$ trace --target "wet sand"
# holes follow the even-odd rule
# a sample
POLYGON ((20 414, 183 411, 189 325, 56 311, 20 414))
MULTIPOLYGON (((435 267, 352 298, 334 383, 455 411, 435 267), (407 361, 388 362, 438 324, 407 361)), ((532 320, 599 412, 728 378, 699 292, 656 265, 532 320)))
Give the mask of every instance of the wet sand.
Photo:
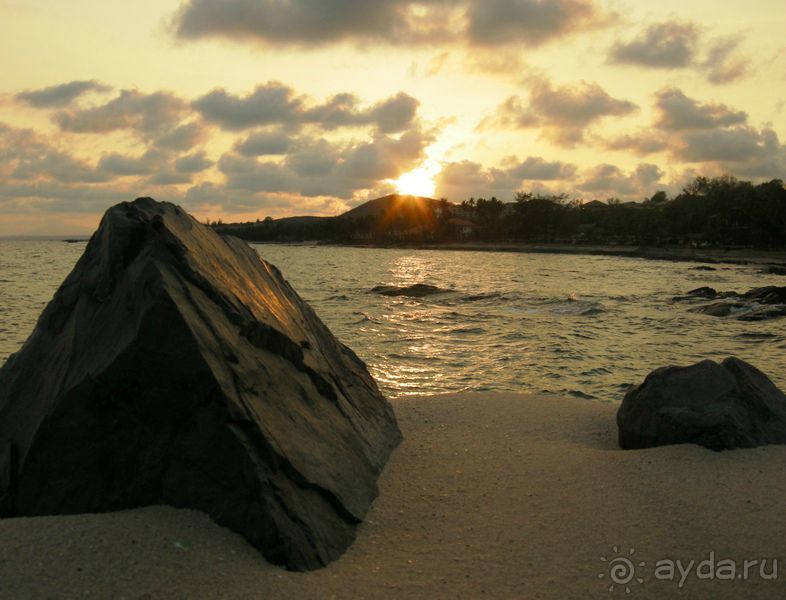
MULTIPOLYGON (((213 524, 204 514, 161 506, 110 514, 0 520, 0 597, 5 598, 599 598, 626 596, 625 584, 616 583, 611 594, 609 560, 624 556, 634 563, 637 575, 626 584, 634 598, 776 598, 786 593, 786 446, 716 453, 692 445, 624 452, 616 447, 615 405, 567 398, 482 393, 396 400, 394 404, 406 440, 393 456, 380 481, 380 494, 348 553, 323 571, 293 574, 268 564, 238 536, 213 524), (743 578, 743 560, 779 559, 778 580, 763 580, 757 563, 743 578), (667 559, 693 565, 685 580, 676 569, 672 580, 654 576, 656 563, 667 559), (730 573, 720 568, 721 559, 733 559, 739 565, 733 581, 717 579, 730 573), (703 574, 712 573, 713 579, 698 579, 695 566, 705 560, 703 574)), ((772 560, 767 561, 764 575, 772 574, 772 560)))

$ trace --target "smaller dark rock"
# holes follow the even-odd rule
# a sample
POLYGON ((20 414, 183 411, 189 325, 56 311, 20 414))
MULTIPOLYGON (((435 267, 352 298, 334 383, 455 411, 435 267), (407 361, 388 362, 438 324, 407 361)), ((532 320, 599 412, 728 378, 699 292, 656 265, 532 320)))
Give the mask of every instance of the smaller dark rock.
POLYGON ((694 312, 716 317, 725 317, 730 315, 735 312, 739 312, 745 309, 747 305, 741 302, 718 302, 710 304, 703 305, 690 309, 690 312, 694 312))
POLYGON ((775 275, 786 276, 786 266, 772 265, 764 268, 759 273, 766 274, 775 275))
POLYGON ((444 289, 432 285, 419 283, 408 286, 397 286, 383 285, 372 287, 371 292, 385 296, 394 297, 404 296, 407 297, 422 298, 428 296, 447 293, 452 291, 444 289))
POLYGON ((627 393, 617 414, 620 446, 625 449, 638 449, 673 444, 694 443, 716 451, 727 449, 754 447, 769 444, 786 444, 786 396, 760 370, 737 358, 726 358, 721 364, 706 360, 688 367, 664 367, 651 372, 642 384, 627 393))
POLYGON ((701 265, 693 267, 689 270, 696 271, 708 271, 708 272, 718 270, 714 267, 713 267, 705 265, 701 265))
POLYGON ((743 298, 765 304, 782 304, 786 303, 786 287, 768 286, 765 287, 753 289, 742 295, 743 298))
POLYGON ((688 296, 706 298, 713 298, 717 297, 718 293, 715 289, 710 287, 705 286, 703 287, 697 288, 686 293, 688 296))

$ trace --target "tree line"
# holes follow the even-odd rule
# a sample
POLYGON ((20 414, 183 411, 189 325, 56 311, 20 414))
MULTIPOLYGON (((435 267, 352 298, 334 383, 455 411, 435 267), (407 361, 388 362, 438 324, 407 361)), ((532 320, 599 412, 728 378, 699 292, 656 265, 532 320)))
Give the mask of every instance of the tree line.
POLYGON ((786 188, 780 178, 757 184, 727 176, 710 178, 697 177, 672 199, 662 190, 641 202, 622 202, 615 198, 584 203, 564 195, 543 195, 519 191, 509 203, 495 198, 471 198, 455 205, 444 199, 432 202, 427 211, 416 218, 409 214, 378 219, 368 216, 358 219, 339 217, 322 218, 268 219, 254 223, 234 225, 213 224, 218 230, 252 241, 283 241, 316 240, 339 242, 408 243, 467 241, 518 241, 534 243, 609 244, 624 245, 786 248, 786 188))

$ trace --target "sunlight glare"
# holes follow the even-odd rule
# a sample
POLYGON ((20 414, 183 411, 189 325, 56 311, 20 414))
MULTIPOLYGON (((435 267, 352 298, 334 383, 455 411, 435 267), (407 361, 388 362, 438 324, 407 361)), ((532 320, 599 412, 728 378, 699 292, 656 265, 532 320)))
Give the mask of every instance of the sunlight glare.
POLYGON ((398 179, 393 181, 399 194, 427 197, 432 197, 435 192, 435 177, 438 171, 438 164, 436 169, 428 164, 424 164, 413 170, 400 176, 398 179))

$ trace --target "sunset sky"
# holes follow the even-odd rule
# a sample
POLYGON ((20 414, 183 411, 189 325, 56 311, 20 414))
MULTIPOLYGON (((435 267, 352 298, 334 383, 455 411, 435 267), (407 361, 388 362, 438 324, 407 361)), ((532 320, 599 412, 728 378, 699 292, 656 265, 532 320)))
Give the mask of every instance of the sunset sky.
POLYGON ((674 194, 693 176, 727 173, 750 180, 786 178, 786 6, 782 0, 423 0, 141 0, 120 3, 97 0, 0 0, 0 54, 3 66, 0 105, 0 235, 89 233, 107 206, 144 195, 179 203, 198 217, 234 221, 302 214, 337 214, 368 199, 397 190, 460 200, 482 196, 511 201, 516 190, 565 192, 574 198, 640 200, 662 189, 674 194))

